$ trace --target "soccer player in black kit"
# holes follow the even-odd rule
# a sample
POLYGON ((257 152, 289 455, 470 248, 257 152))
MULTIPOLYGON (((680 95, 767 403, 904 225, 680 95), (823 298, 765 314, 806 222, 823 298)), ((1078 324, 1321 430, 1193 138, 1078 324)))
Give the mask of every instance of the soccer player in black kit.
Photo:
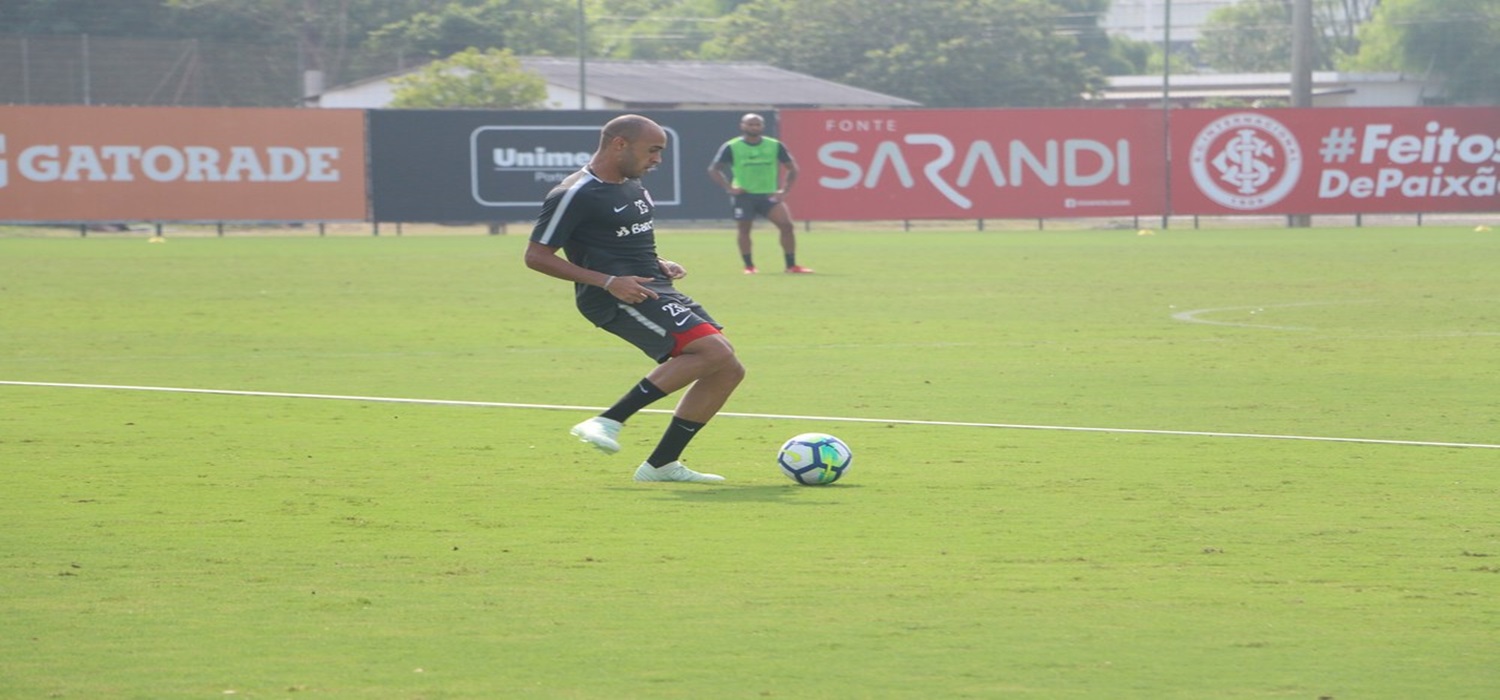
POLYGON ((675 289, 673 281, 687 275, 682 265, 658 257, 654 240, 653 201, 639 178, 660 163, 667 144, 666 132, 650 118, 626 114, 609 121, 602 129, 598 148, 585 168, 569 176, 548 194, 524 255, 526 266, 543 274, 574 282, 576 306, 589 322, 626 340, 659 364, 608 410, 571 428, 574 436, 609 455, 619 451, 618 432, 630 417, 655 401, 686 387, 669 425, 652 454, 635 470, 635 481, 720 482, 724 477, 689 470, 679 459, 687 445, 726 402, 746 373, 720 326, 699 304, 675 289))

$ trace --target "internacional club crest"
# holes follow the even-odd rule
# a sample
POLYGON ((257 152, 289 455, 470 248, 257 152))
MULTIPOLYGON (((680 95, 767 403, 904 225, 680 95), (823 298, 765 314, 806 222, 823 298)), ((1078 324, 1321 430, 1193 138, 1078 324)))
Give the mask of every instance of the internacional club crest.
POLYGON ((1213 201, 1227 208, 1250 211, 1265 208, 1283 199, 1296 185, 1302 169, 1302 153, 1293 133, 1279 121, 1259 113, 1235 113, 1220 118, 1206 125, 1193 141, 1189 154, 1189 162, 1193 181, 1202 193, 1213 201))

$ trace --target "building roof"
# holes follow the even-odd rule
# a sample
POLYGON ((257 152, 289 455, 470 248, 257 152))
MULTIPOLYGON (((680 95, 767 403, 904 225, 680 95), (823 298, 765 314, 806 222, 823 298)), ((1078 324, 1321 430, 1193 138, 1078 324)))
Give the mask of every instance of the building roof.
MULTIPOLYGON (((589 59, 584 64, 584 84, 589 94, 629 108, 720 107, 804 108, 827 107, 895 108, 921 106, 917 102, 842 84, 756 62, 656 61, 589 59)), ((549 84, 577 91, 579 82, 580 60, 569 57, 518 57, 524 67, 542 76, 549 84)))
MULTIPOLYGON (((920 103, 754 62, 656 61, 589 59, 584 64, 584 87, 589 108, 668 109, 884 108, 921 107, 920 103)), ((420 69, 414 68, 331 87, 309 102, 313 106, 341 108, 379 108, 388 107, 395 91, 391 79, 420 69)), ((525 57, 517 57, 524 69, 540 76, 548 86, 547 106, 566 109, 579 102, 579 59, 571 57, 525 57)))
MULTIPOLYGON (((1316 71, 1311 74, 1311 93, 1315 106, 1418 106, 1424 103, 1422 97, 1436 87, 1422 80, 1396 73, 1345 73, 1329 71, 1316 71)), ((1168 95, 1175 104, 1197 104, 1216 99, 1254 100, 1287 100, 1291 98, 1292 80, 1291 72, 1276 73, 1214 74, 1171 74, 1168 95)), ((1162 75, 1144 76, 1110 76, 1106 88, 1089 100, 1095 104, 1115 106, 1157 106, 1163 98, 1162 75)))

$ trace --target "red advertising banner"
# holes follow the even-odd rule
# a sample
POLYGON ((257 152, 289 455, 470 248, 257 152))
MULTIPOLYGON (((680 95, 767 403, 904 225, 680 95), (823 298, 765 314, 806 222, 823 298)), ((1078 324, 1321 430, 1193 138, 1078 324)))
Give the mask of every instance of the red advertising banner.
POLYGON ((1335 109, 1248 111, 1220 110, 1181 110, 1172 112, 1172 211, 1177 214, 1307 214, 1485 212, 1500 211, 1496 182, 1500 159, 1500 108, 1347 108, 1335 109))
POLYGON ((1076 217, 1156 214, 1165 206, 1164 132, 1160 113, 1139 110, 781 110, 779 135, 798 162, 799 178, 788 199, 799 218, 814 220, 1076 217))
POLYGON ((157 108, 105 107, 0 107, 0 220, 74 222, 144 220, 212 221, 362 220, 366 218, 366 161, 363 111, 344 110, 157 108))

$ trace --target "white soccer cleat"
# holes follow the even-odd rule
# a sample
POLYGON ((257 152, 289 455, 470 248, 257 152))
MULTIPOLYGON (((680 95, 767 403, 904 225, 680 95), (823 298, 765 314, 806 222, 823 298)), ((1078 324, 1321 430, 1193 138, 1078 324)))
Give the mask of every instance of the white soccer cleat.
POLYGON ((619 451, 618 435, 623 426, 621 422, 606 418, 596 416, 576 425, 571 429, 570 433, 582 442, 588 443, 606 454, 613 454, 619 451))
POLYGON ((638 482, 682 482, 715 483, 725 481, 724 477, 714 474, 700 473, 687 468, 679 461, 675 461, 659 468, 654 467, 648 462, 643 462, 637 470, 633 479, 638 482))

